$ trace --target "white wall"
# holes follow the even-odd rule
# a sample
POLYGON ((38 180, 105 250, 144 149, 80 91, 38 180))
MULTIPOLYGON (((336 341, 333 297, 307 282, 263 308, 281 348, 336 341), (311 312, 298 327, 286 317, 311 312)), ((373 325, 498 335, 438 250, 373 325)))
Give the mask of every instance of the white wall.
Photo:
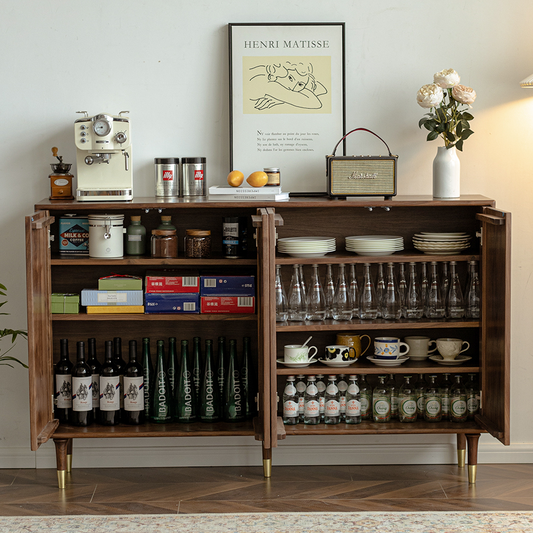
MULTIPOLYGON (((79 109, 91 113, 130 110, 134 135, 135 195, 153 196, 153 157, 202 155, 207 157, 211 184, 223 184, 229 165, 228 118, 227 22, 346 21, 347 127, 363 126, 380 133, 399 157, 399 194, 431 193, 431 166, 438 142, 427 143, 417 124, 424 111, 415 103, 415 92, 441 68, 456 68, 464 83, 475 88, 479 96, 473 110, 475 135, 465 143, 462 165, 462 193, 479 193, 496 199, 499 208, 513 212, 512 391, 512 446, 506 449, 484 435, 481 441, 481 461, 533 461, 533 427, 529 414, 533 409, 533 350, 530 342, 533 251, 529 241, 533 220, 529 194, 533 193, 533 91, 522 90, 517 83, 533 71, 533 3, 526 0, 449 0, 445 3, 423 1, 309 0, 305 2, 274 0, 264 4, 246 1, 122 0, 79 2, 52 0, 45 2, 0 0, 0 122, 1 243, 0 282, 8 286, 10 317, 2 317, 2 327, 25 328, 25 248, 23 218, 37 201, 48 196, 52 146, 58 146, 66 161, 74 161, 73 122, 79 109)), ((53 465, 53 444, 47 444, 37 455, 29 452, 28 384, 26 370, 1 368, 0 375, 0 467, 53 465)), ((451 460, 453 438, 415 438, 361 439, 360 460, 422 462, 451 460), (388 447, 395 442, 401 445, 401 452, 390 454, 388 447), (420 452, 430 443, 436 443, 433 455, 420 452)), ((238 455, 231 448, 209 453, 210 439, 184 441, 157 441, 164 464, 208 464, 232 460, 260 464, 258 444, 248 439, 226 439, 225 444, 242 445, 238 455), (168 446, 183 446, 179 457, 169 458, 175 451, 168 446)), ((80 463, 91 465, 135 464, 135 450, 151 441, 128 441, 132 453, 116 452, 125 442, 78 443, 88 448, 80 463)), ((300 441, 293 440, 274 454, 274 464, 289 461, 304 462, 300 441)), ((314 439, 311 460, 319 460, 323 446, 337 444, 350 445, 354 440, 314 439)), ((369 153, 361 136, 351 147, 355 153, 369 153)), ((13 353, 26 360, 26 342, 19 342, 13 353)), ((337 450, 350 450, 348 461, 356 460, 353 446, 337 450)), ((141 464, 150 464, 146 454, 139 453, 141 464)))

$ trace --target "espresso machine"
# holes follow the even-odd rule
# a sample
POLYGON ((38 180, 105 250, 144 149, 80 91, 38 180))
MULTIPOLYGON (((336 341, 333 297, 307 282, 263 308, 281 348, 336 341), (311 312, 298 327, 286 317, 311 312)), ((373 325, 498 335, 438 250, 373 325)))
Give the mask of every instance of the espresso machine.
POLYGON ((122 110, 118 116, 103 113, 90 117, 86 111, 79 111, 85 116, 75 121, 75 141, 77 152, 77 183, 76 200, 81 201, 125 201, 133 199, 133 179, 132 175, 130 122, 128 117, 122 115, 130 112, 122 110))

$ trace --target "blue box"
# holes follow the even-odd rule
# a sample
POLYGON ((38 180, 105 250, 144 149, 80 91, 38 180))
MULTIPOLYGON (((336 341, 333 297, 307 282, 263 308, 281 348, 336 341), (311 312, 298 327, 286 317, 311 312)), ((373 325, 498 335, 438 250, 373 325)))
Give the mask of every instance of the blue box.
POLYGON ((242 296, 255 297, 255 276, 214 276, 201 276, 200 291, 200 296, 242 296))
POLYGON ((103 290, 83 289, 81 292, 81 306, 118 306, 143 305, 143 290, 103 290))
POLYGON ((61 254, 84 255, 89 255, 89 224, 87 216, 65 215, 59 219, 59 251, 61 254))
POLYGON ((145 313, 199 313, 200 309, 199 308, 200 299, 198 293, 145 293, 145 313))

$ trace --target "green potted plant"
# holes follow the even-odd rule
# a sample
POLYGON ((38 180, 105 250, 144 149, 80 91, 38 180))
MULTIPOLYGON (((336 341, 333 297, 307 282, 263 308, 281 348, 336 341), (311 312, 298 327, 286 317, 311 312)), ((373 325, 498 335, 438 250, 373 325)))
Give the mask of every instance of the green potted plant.
MULTIPOLYGON (((11 350, 14 346, 15 341, 18 335, 22 337, 27 338, 27 332, 22 330, 2 329, 4 330, 0 330, 0 341, 6 337, 11 337, 11 347, 2 353, 0 350, 0 365, 5 365, 9 366, 13 368, 12 363, 16 362, 26 368, 28 368, 28 366, 17 358, 7 355, 11 350)), ((6 287, 2 284, 0 284, 0 296, 6 296, 6 287)), ((0 308, 7 303, 7 299, 6 301, 0 302, 0 308)), ((9 315, 9 313, 1 312, 0 311, 0 315, 9 315)))

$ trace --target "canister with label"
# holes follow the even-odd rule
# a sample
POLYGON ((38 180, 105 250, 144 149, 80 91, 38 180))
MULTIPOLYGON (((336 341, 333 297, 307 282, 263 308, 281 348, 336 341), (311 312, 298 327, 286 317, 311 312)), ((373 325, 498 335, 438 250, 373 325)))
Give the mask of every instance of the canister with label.
POLYGON ((205 196, 207 188, 206 175, 206 157, 194 157, 192 158, 182 158, 182 194, 184 197, 193 196, 205 196))
POLYGON ((81 216, 74 214, 66 214, 59 219, 59 250, 60 254, 89 255, 89 224, 87 216, 81 216))
POLYGON ((88 216, 89 222, 89 256, 100 258, 117 258, 123 256, 123 239, 124 229, 123 227, 124 215, 97 214, 88 216))
POLYGON ((247 217, 224 217, 223 222, 223 241, 222 239, 224 257, 228 258, 241 258, 246 256, 247 250, 247 217))
POLYGON ((180 173, 179 158, 154 158, 156 197, 178 197, 180 194, 180 173))

